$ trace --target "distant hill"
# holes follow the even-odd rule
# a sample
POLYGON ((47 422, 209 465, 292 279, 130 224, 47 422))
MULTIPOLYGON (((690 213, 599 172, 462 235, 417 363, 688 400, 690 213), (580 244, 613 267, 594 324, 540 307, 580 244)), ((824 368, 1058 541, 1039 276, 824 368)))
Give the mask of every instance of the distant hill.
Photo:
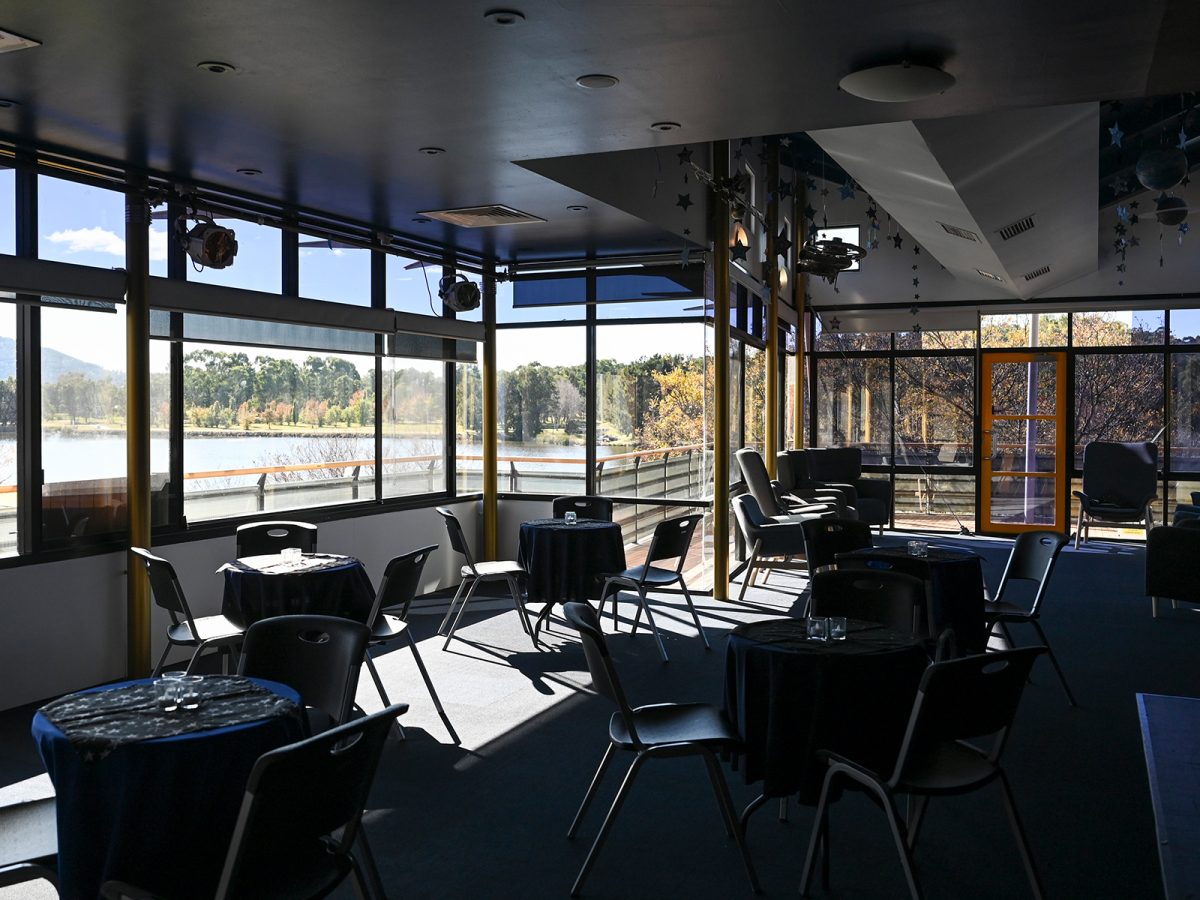
MULTIPOLYGON (((62 375, 71 372, 78 373, 91 380, 102 380, 106 377, 110 377, 117 383, 124 383, 124 373, 115 372, 46 347, 42 352, 42 379, 44 383, 51 383, 58 380, 62 375)), ((16 371, 16 362, 15 339, 0 336, 0 380, 15 376, 16 371)))

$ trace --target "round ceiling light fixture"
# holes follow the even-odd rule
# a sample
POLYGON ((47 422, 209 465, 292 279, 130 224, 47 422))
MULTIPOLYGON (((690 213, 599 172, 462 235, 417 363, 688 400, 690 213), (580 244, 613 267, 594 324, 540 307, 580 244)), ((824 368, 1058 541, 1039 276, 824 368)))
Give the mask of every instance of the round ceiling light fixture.
POLYGON ((259 176, 263 174, 261 169, 250 167, 243 167, 236 170, 237 174, 252 177, 259 176))
POLYGON ((5 98, 0 98, 0 109, 8 109, 21 106, 20 102, 16 100, 5 98))
POLYGON ((416 216, 412 217, 411 221, 418 224, 427 224, 432 220, 423 216, 416 216))
POLYGON ((431 156, 443 155, 446 151, 445 148, 433 146, 418 147, 418 152, 424 155, 431 156))
POLYGON ((238 71, 237 67, 230 63, 218 61, 204 61, 197 63, 196 67, 212 74, 236 74, 238 71))
POLYGON ((587 205, 579 204, 571 204, 565 208, 570 211, 577 212, 587 211, 589 207, 587 205))
POLYGON ((680 123, 669 121, 661 121, 650 124, 650 130, 658 132, 669 132, 677 130, 682 127, 680 123))
POLYGON ((877 102, 910 102, 943 93, 954 85, 956 78, 938 67, 904 61, 900 63, 865 68, 851 73, 842 78, 838 85, 840 89, 856 97, 877 102))
POLYGON ((484 15, 485 20, 491 24, 498 27, 515 27, 524 23, 525 19, 525 15, 519 11, 508 9, 493 9, 486 12, 484 15))
POLYGON ((576 83, 579 87, 591 90, 598 90, 607 89, 615 86, 620 82, 617 77, 610 75, 597 73, 582 75, 576 79, 576 83))

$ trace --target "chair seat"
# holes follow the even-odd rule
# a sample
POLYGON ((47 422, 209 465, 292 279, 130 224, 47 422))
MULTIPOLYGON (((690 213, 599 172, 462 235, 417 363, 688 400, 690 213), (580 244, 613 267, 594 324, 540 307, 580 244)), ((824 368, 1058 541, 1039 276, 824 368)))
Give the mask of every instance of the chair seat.
POLYGON ((209 641, 241 637, 246 630, 223 615, 214 615, 194 619, 199 637, 193 636, 187 621, 168 627, 168 637, 174 644, 194 644, 200 641, 209 641))
POLYGON ((1012 621, 1023 621, 1033 618, 1028 609, 1003 601, 990 601, 985 604, 985 619, 989 621, 1003 620, 1012 621))
MULTIPOLYGON (((680 704, 668 703, 637 707, 632 710, 634 725, 642 745, 658 745, 683 742, 724 744, 737 743, 739 737, 721 709, 708 704, 692 703, 680 704)), ((635 747, 620 712, 613 714, 609 727, 610 740, 626 749, 635 747)))
POLYGON ((481 579, 500 578, 526 574, 523 568, 517 561, 507 560, 505 561, 490 561, 475 563, 475 574, 469 566, 463 566, 460 571, 461 577, 468 577, 477 574, 481 579))
POLYGON ((396 616, 384 614, 379 614, 376 620, 370 638, 370 643, 380 643, 389 641, 397 638, 404 634, 408 627, 408 623, 396 616))
POLYGON ((944 743, 923 756, 914 757, 906 768, 903 778, 897 786, 898 790, 905 792, 935 794, 942 793, 954 793, 971 790, 984 784, 996 776, 1000 770, 981 750, 963 742, 944 743))
POLYGON ((1085 505, 1084 509, 1091 517, 1108 520, 1143 520, 1146 512, 1145 507, 1125 507, 1093 502, 1085 505))
POLYGON ((633 586, 640 582, 649 585, 661 586, 674 583, 679 580, 680 575, 676 571, 650 566, 641 565, 629 568, 618 574, 609 577, 612 581, 624 583, 633 586))

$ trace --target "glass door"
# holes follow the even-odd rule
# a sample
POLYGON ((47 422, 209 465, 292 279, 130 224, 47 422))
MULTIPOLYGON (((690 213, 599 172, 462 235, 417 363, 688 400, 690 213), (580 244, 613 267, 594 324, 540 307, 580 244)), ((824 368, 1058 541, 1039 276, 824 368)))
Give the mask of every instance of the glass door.
POLYGON ((1011 533, 1040 529, 1068 530, 1067 486, 1069 482, 1070 461, 1066 449, 1066 395, 1065 352, 988 353, 982 356, 982 426, 981 531, 988 533, 1011 533))

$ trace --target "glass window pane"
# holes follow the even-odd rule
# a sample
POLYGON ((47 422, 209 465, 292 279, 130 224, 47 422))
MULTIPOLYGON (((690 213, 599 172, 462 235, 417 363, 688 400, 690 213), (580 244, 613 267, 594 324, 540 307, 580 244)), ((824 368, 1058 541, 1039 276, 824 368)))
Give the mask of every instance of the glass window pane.
POLYGON ((891 349, 891 334, 887 332, 842 332, 836 315, 816 316, 816 351, 847 351, 876 350, 887 351, 891 349))
POLYGON ((1200 309, 1172 309, 1170 313, 1171 342, 1177 344, 1200 344, 1200 309))
POLYGON ((456 491, 461 494, 479 492, 483 490, 482 469, 483 404, 481 370, 477 363, 462 363, 455 366, 456 399, 455 404, 456 470, 456 491))
POLYGON ((1183 504, 1200 507, 1200 503, 1194 502, 1200 499, 1200 482, 1194 481, 1170 481, 1168 487, 1165 522, 1172 523, 1178 505, 1183 504))
POLYGON ((614 325, 597 327, 597 493, 621 496, 673 497, 699 498, 704 494, 703 471, 706 444, 704 411, 706 390, 704 350, 705 326, 699 322, 674 325, 614 325))
POLYGON ((1158 441, 1160 464, 1162 460, 1162 434, 1164 429, 1163 392, 1163 357, 1161 353, 1121 353, 1117 354, 1079 354, 1075 361, 1075 457, 1077 466, 1082 466, 1083 448, 1092 440, 1117 441, 1158 441))
POLYGON ((372 357, 321 355, 262 347, 251 353, 218 345, 187 344, 184 360, 184 421, 185 514, 193 521, 374 499, 374 391, 370 373, 372 357))
POLYGON ((238 219, 217 219, 215 224, 234 229, 239 249, 232 265, 223 269, 202 268, 189 259, 187 263, 187 280, 279 294, 282 288, 282 233, 278 229, 238 219))
POLYGON ((974 358, 967 356, 896 358, 896 463, 906 465, 969 466, 973 463, 975 374, 974 358))
POLYGON ((47 176, 38 176, 38 202, 39 256, 43 259, 108 268, 125 266, 125 207, 123 193, 47 176))
POLYGON ((384 471, 383 497, 390 497, 446 491, 445 447, 445 363, 434 361, 385 358, 383 372, 383 435, 384 471))
POLYGON ((442 267, 438 265, 422 265, 407 257, 388 254, 386 260, 386 306, 394 310, 425 315, 442 316, 444 308, 438 296, 438 283, 442 273, 442 267))
POLYGON ((1057 400, 1056 386, 1057 372, 1056 363, 1053 359, 1039 360, 1028 362, 1000 362, 987 365, 988 358, 984 357, 992 382, 992 415, 1049 415, 1055 412, 1057 400), (1036 394, 1031 396, 1030 388, 1031 370, 1037 387, 1036 394))
POLYGON ((985 348, 1010 348, 1067 346, 1067 313, 1042 313, 1037 315, 1022 313, 1001 315, 981 316, 980 344, 985 348))
POLYGON ((0 165, 0 253, 15 254, 15 170, 0 165))
MULTIPOLYGON (((581 321, 586 317, 586 304, 531 306, 514 308, 514 283, 510 281, 498 281, 496 286, 497 302, 497 323, 522 322, 581 321)), ((586 297, 585 279, 582 273, 565 273, 562 281, 557 279, 540 282, 527 282, 522 286, 529 287, 541 285, 548 289, 550 298, 554 298, 554 289, 560 285, 581 297, 586 297)))
POLYGON ((745 417, 743 446, 757 449, 761 454, 765 449, 766 415, 766 352, 747 344, 744 351, 745 417))
POLYGON ((891 442, 891 395, 888 360, 884 359, 819 359, 817 365, 817 446, 861 446, 864 464, 886 464, 890 462, 891 442))
POLYGON ((971 330, 949 331, 924 330, 917 332, 897 332, 896 337, 896 350, 967 349, 974 349, 975 345, 976 333, 971 330))
POLYGON ((1173 470, 1189 472, 1200 471, 1200 354, 1188 353, 1174 353, 1171 359, 1171 408, 1172 412, 1171 431, 1171 456, 1170 465, 1173 470))
POLYGON ((172 488, 170 481, 170 421, 171 403, 170 360, 170 343, 162 340, 152 340, 149 347, 150 378, 151 476, 152 504, 151 509, 151 524, 156 527, 170 524, 170 493, 172 488))
POLYGON ((1072 341, 1074 346, 1085 347, 1130 346, 1164 344, 1165 316, 1162 310, 1150 311, 1098 311, 1072 314, 1072 341))
POLYGON ((990 521, 999 524, 1016 524, 1053 526, 1055 522, 1055 508, 1054 491, 1056 479, 1049 477, 1024 477, 1009 475, 992 476, 985 489, 990 491, 990 521))
MULTIPOLYGON (((16 441, 17 434, 16 401, 16 366, 15 362, 16 306, 0 303, 0 557, 17 553, 17 464, 16 441)), ((0 171, 0 182, 3 182, 4 171, 0 171)))
MULTIPOLYGON (((299 235, 299 296, 365 306, 371 306, 371 251, 330 240, 299 235)), ((236 265, 242 262, 240 252, 236 265)))
POLYGON ((585 328, 576 326, 532 329, 500 329, 497 334, 499 453, 499 488, 503 491, 559 494, 583 492, 585 485, 586 465, 585 328))
POLYGON ((50 541, 111 533, 127 528, 126 482, 125 383, 125 307, 117 305, 115 314, 50 308, 41 309, 41 335, 42 397, 43 539, 50 541))
POLYGON ((975 477, 971 475, 950 475, 940 472, 909 474, 897 473, 895 480, 894 503, 895 527, 899 530, 911 529, 956 532, 962 527, 973 528, 975 516, 975 477))

